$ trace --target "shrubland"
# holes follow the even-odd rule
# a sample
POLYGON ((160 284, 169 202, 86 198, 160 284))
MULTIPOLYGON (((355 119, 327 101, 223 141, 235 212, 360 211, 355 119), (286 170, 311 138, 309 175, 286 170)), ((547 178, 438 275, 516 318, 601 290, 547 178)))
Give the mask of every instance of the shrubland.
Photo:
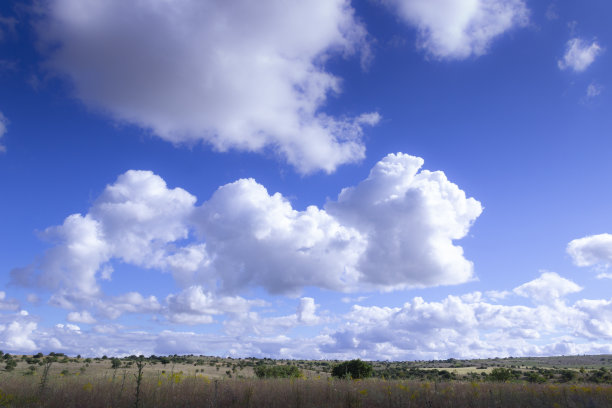
POLYGON ((612 373, 607 356, 593 356, 590 360, 582 358, 581 363, 597 361, 604 364, 585 364, 577 366, 562 360, 566 364, 546 366, 540 361, 529 366, 513 359, 467 360, 449 360, 429 362, 390 362, 279 360, 250 358, 238 359, 203 356, 140 356, 91 358, 71 357, 58 353, 38 354, 28 356, 0 355, 0 406, 21 407, 166 407, 189 406, 222 407, 445 407, 455 406, 476 407, 597 407, 612 406, 612 373), (363 375, 347 375, 351 368, 363 371, 363 375))

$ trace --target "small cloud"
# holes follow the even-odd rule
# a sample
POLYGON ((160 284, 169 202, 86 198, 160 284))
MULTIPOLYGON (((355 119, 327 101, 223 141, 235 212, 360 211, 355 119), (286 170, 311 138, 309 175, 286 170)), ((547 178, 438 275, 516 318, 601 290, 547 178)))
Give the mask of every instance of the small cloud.
POLYGON ((559 18, 557 7, 555 3, 551 3, 548 7, 546 11, 545 15, 548 20, 555 20, 559 18))
POLYGON ((2 291, 0 291, 0 310, 15 310, 19 309, 19 303, 14 299, 7 299, 6 297, 6 293, 2 291))
POLYGON ((96 323, 96 321, 94 317, 87 311, 82 311, 84 312, 70 312, 67 317, 68 322, 78 323, 91 324, 96 323))
POLYGON ((599 273, 596 277, 598 279, 612 279, 612 273, 607 273, 601 272, 603 273, 599 273))
POLYGON ((382 4, 387 4, 399 17, 405 23, 416 28, 418 32, 417 46, 436 58, 462 60, 473 56, 477 57, 486 54, 492 42, 503 34, 515 28, 527 25, 529 18, 529 10, 523 0, 494 0, 482 1, 460 0, 451 1, 443 0, 383 0, 382 4))
POLYGON ((508 291, 503 291, 491 290, 493 291, 489 291, 485 292, 486 297, 494 301, 502 300, 506 298, 512 294, 512 292, 508 291))
POLYGON ((547 303, 558 300, 569 294, 581 291, 583 288, 573 282, 558 275, 557 273, 544 271, 540 277, 515 288, 514 291, 517 295, 530 298, 538 303, 547 303))
POLYGON ((39 299, 38 295, 31 293, 32 294, 28 294, 26 299, 29 303, 34 304, 38 304, 40 301, 40 297, 39 299))
POLYGON ((604 233, 585 237, 573 240, 567 245, 566 251, 572 258, 574 265, 581 267, 587 267, 596 265, 605 269, 612 263, 612 234, 604 233))
POLYGON ((0 153, 6 152, 6 148, 2 143, 2 139, 5 133, 6 133, 8 121, 4 115, 0 111, 0 153))
POLYGON ((576 72, 582 72, 592 64, 597 56, 601 54, 603 48, 595 41, 589 44, 587 41, 579 38, 573 38, 568 41, 566 47, 566 51, 563 59, 558 61, 558 67, 563 70, 570 68, 576 72))
POLYGON ((592 82, 587 88, 586 97, 589 99, 597 96, 600 95, 603 90, 603 86, 598 84, 594 82, 592 82))
POLYGON ((344 303, 356 303, 361 302, 367 299, 369 297, 365 296, 361 296, 357 297, 353 297, 355 298, 349 297, 342 297, 341 300, 344 303))

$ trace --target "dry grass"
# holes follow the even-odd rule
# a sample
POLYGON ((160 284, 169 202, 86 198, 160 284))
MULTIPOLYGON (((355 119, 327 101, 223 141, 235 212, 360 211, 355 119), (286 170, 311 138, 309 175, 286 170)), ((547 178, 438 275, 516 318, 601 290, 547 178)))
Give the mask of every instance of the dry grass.
MULTIPOLYGON (((321 378, 290 380, 226 379, 218 380, 199 373, 195 375, 167 371, 163 374, 150 369, 142 383, 141 392, 141 407, 148 407, 263 407, 278 408, 339 407, 429 407, 433 408, 442 407, 603 407, 612 406, 612 387, 591 385, 541 385, 521 383, 508 383, 504 384, 456 382, 434 383, 429 382, 376 380, 352 381, 321 378)), ((114 370, 104 369, 101 362, 98 371, 91 369, 93 375, 84 374, 61 376, 55 367, 45 391, 41 396, 38 385, 41 375, 27 376, 3 373, 0 377, 0 406, 23 407, 134 407, 136 385, 135 368, 114 370)))

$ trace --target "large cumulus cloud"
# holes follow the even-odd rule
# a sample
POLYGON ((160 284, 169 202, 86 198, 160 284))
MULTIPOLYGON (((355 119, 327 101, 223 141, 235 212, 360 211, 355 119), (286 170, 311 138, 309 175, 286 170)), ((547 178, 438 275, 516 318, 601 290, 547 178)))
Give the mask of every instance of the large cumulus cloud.
POLYGON ((107 113, 119 120, 136 124, 173 143, 204 141, 219 150, 236 149, 251 151, 274 150, 303 174, 321 169, 330 173, 340 164, 363 159, 365 149, 361 138, 363 124, 372 125, 378 121, 378 114, 365 114, 352 118, 338 118, 323 114, 321 109, 329 95, 340 91, 340 79, 325 70, 324 61, 332 55, 347 55, 362 49, 367 56, 366 33, 347 0, 285 1, 187 1, 45 0, 42 16, 37 26, 48 69, 70 80, 76 96, 90 106, 107 113))
POLYGON ((464 237, 473 223, 482 212, 482 205, 473 198, 467 198, 465 192, 448 180, 442 171, 420 170, 424 159, 404 154, 390 154, 374 166, 367 179, 356 186, 343 189, 337 201, 328 203, 325 208, 343 224, 354 228, 367 237, 368 245, 357 265, 360 275, 360 280, 385 289, 393 289, 463 283, 473 277, 473 264, 464 258, 462 248, 453 242, 464 237))
MULTIPOLYGON (((260 286, 271 293, 297 294, 308 286, 340 291, 385 290, 463 283, 473 277, 472 263, 464 258, 462 248, 453 241, 463 238, 483 209, 479 202, 467 196, 458 186, 448 181, 444 173, 421 170, 423 159, 401 153, 389 155, 375 165, 367 178, 357 186, 344 189, 335 201, 329 201, 323 209, 312 205, 299 212, 279 193, 271 194, 253 179, 242 179, 219 188, 209 200, 198 207, 194 196, 179 188, 168 188, 162 178, 148 171, 128 171, 105 189, 85 215, 75 214, 68 216, 62 225, 46 229, 43 235, 55 243, 36 263, 12 271, 13 281, 25 285, 41 286, 54 291, 54 303, 67 308, 100 297, 100 279, 112 279, 112 262, 118 261, 144 268, 173 272, 178 284, 184 287, 205 287, 199 297, 203 302, 208 291, 234 294, 260 286)), ((181 297, 175 297, 172 303, 178 305, 181 297)))

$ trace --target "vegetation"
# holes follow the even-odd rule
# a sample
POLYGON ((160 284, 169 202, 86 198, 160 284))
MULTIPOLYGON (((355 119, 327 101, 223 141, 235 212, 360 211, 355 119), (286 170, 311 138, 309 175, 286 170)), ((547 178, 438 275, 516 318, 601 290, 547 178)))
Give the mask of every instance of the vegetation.
POLYGON ((163 407, 190 406, 223 407, 444 407, 452 406, 481 407, 597 407, 612 406, 612 358, 608 356, 589 356, 557 357, 551 360, 561 364, 546 366, 542 360, 525 359, 449 360, 398 362, 276 360, 251 358, 239 359, 202 356, 140 356, 96 358, 69 357, 59 353, 12 356, 0 352, 4 367, 10 360, 10 370, 0 368, 0 407, 138 407, 156 406, 163 407), (363 379, 371 374, 375 378, 363 379))
POLYGON ((371 364, 364 362, 358 359, 345 362, 343 362, 333 367, 332 372, 332 376, 339 378, 352 379, 361 379, 368 378, 372 376, 373 368, 371 364))
POLYGON ((259 365, 254 369, 255 375, 259 378, 298 378, 303 377, 303 375, 299 368, 293 365, 259 365))

